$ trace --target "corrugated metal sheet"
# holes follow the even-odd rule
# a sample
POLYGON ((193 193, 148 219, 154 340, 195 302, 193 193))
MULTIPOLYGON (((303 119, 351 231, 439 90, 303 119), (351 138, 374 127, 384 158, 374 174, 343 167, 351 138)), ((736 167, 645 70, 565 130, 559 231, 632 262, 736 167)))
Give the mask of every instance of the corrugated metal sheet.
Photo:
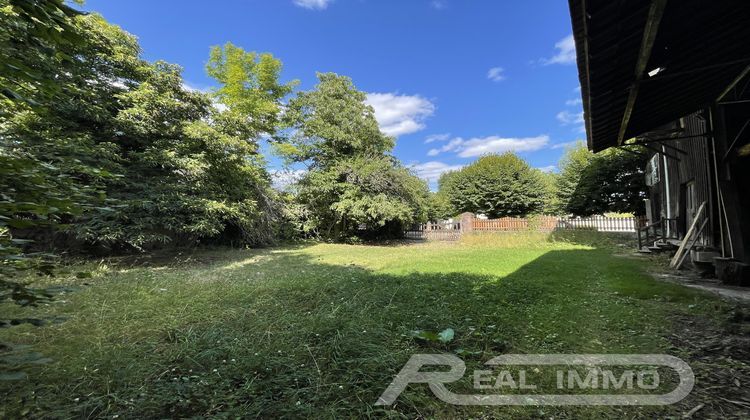
MULTIPOLYGON (((699 244, 715 246, 719 245, 719 239, 714 236, 718 228, 712 199, 713 183, 710 171, 712 167, 710 159, 707 112, 701 111, 688 115, 680 120, 682 135, 687 138, 651 144, 661 149, 663 144, 666 153, 680 160, 660 154, 660 182, 652 188, 657 190, 651 196, 652 200, 656 199, 660 201, 658 209, 664 209, 663 216, 678 219, 677 226, 677 231, 679 238, 684 236, 692 220, 691 216, 686 214, 687 192, 687 184, 693 183, 696 206, 705 201, 707 205, 707 214, 709 221, 702 235, 699 244), (669 202, 669 212, 667 212, 667 202, 669 202)), ((675 124, 673 128, 679 128, 675 124)))

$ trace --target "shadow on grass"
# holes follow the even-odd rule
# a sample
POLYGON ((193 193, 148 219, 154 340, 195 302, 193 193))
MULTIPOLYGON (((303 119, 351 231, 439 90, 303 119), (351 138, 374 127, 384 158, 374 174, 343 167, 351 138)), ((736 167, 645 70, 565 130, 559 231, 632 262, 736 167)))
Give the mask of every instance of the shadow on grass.
MULTIPOLYGON (((199 416, 278 417, 474 417, 605 416, 621 413, 617 408, 454 407, 437 400, 424 385, 410 385, 393 407, 376 407, 372 404, 413 353, 460 353, 470 369, 501 353, 658 353, 666 350, 670 314, 692 304, 696 312, 707 302, 701 293, 655 281, 639 272, 633 261, 612 258, 607 251, 596 249, 551 250, 503 277, 473 272, 469 262, 462 271, 394 275, 376 272, 358 266, 326 264, 302 248, 233 253, 228 257, 207 258, 198 264, 170 266, 158 272, 145 267, 109 277, 71 298, 71 304, 48 308, 52 314, 71 316, 70 322, 41 331, 23 328, 2 337, 35 345, 58 362, 30 372, 29 381, 0 384, 0 392, 7 396, 3 409, 11 418, 24 411, 50 417, 180 417, 199 416), (411 337, 414 330, 438 331, 447 328, 455 329, 455 339, 447 344, 424 343, 411 337)), ((628 413, 662 413, 653 408, 630 408, 628 413)))

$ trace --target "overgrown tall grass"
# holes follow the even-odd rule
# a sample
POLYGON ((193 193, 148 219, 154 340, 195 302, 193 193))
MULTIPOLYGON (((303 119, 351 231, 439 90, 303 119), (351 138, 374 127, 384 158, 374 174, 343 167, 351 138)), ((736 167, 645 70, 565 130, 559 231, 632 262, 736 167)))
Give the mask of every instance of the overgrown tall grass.
MULTIPOLYGON (((597 248, 590 232, 552 237, 537 233, 467 236, 462 243, 379 246, 321 244, 261 250, 213 250, 137 262, 109 262, 90 279, 66 279, 77 288, 30 316, 64 321, 40 328, 28 325, 0 330, 0 341, 24 344, 54 360, 50 364, 27 367, 27 380, 0 383, 0 418, 166 418, 189 417, 252 418, 284 417, 291 418, 385 417, 394 418, 583 418, 661 416, 675 413, 652 407, 628 408, 626 413, 615 407, 458 407, 439 402, 425 386, 410 386, 393 407, 377 407, 372 404, 412 354, 448 352, 462 356, 470 370, 480 367, 490 358, 503 353, 659 353, 667 350, 673 314, 696 314, 708 318, 718 313, 717 301, 695 291, 650 279, 635 260, 613 257, 611 248, 597 248), (453 328, 456 337, 446 344, 416 340, 412 331, 440 331, 453 328)), ((471 377, 467 375, 454 389, 467 393, 471 391, 471 377)), ((22 315, 17 307, 0 306, 4 318, 22 315)))

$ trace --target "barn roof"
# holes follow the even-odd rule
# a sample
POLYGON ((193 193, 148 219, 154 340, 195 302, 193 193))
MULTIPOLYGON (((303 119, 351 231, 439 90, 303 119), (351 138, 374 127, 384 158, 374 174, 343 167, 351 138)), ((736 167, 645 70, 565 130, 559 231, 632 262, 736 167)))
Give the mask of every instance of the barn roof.
POLYGON ((599 151, 620 144, 625 140, 662 126, 715 102, 750 70, 750 0, 569 0, 575 41, 589 149, 599 151))

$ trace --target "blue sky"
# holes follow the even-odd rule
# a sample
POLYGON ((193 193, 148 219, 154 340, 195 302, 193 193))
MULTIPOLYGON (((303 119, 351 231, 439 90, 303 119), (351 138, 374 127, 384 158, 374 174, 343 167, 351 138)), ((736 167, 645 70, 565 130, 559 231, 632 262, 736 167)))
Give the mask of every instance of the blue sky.
MULTIPOLYGON (((491 0, 235 0, 129 1, 87 0, 85 9, 96 12, 138 37, 146 60, 162 59, 182 66, 187 85, 200 89, 209 89, 213 83, 203 72, 210 46, 231 42, 248 50, 271 53, 284 62, 282 81, 299 79, 299 89, 309 89, 316 83, 315 73, 331 71, 351 77, 359 89, 368 92, 368 101, 374 106, 382 131, 397 137, 395 155, 433 184, 441 172, 463 166, 485 153, 514 150, 536 168, 553 169, 566 145, 584 137, 580 97, 567 2, 544 0, 509 1, 491 0)), ((270 166, 277 167, 278 160, 270 157, 270 166)))

